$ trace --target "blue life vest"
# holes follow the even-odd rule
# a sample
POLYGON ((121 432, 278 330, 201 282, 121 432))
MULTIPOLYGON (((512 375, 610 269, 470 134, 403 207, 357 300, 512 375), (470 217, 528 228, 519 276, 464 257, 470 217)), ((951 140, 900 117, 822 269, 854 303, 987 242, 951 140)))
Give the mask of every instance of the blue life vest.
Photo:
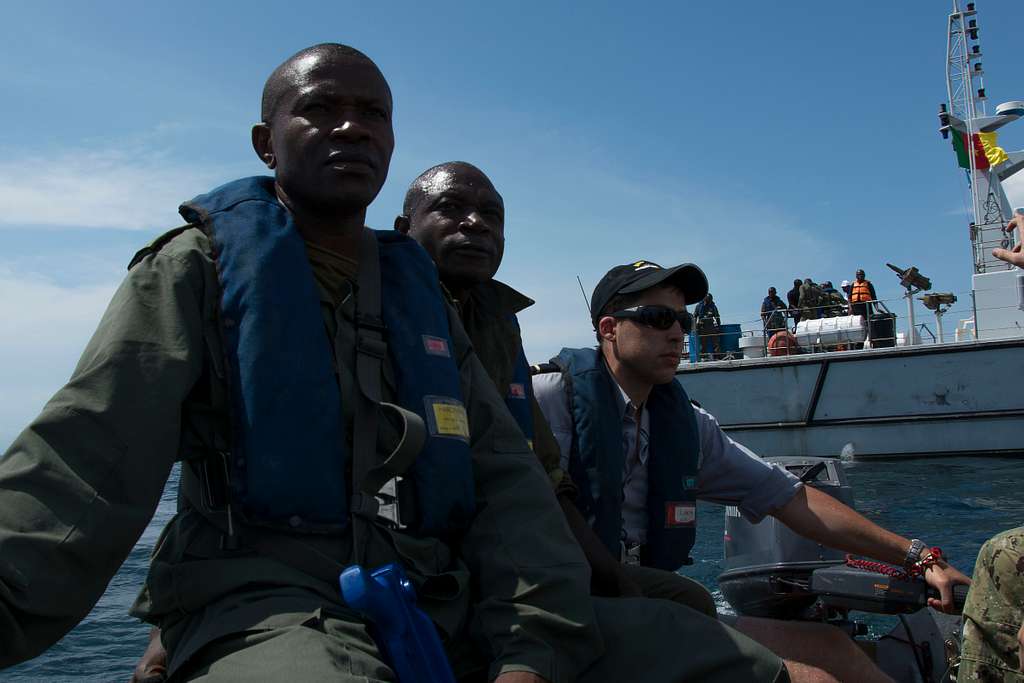
MULTIPOLYGON (((619 557, 623 528, 622 509, 625 456, 622 440, 622 424, 617 386, 596 349, 565 349, 551 361, 561 369, 569 397, 574 426, 574 436, 568 472, 579 490, 577 504, 585 518, 592 521, 594 531, 613 555, 619 557)), ((696 419, 688 398, 678 381, 653 387, 645 406, 650 416, 647 507, 648 513, 647 545, 643 559, 645 565, 672 571, 690 562, 689 553, 695 540, 696 522, 696 481, 699 461, 700 443, 696 419)))
MULTIPOLYGON (((513 376, 505 397, 507 407, 523 432, 532 449, 534 437, 534 428, 532 407, 533 403, 533 390, 530 370, 521 342, 513 369, 513 376)), ((520 329, 517 317, 511 313, 510 319, 518 333, 520 329)))
MULTIPOLYGON (((272 177, 251 177, 228 183, 180 207, 188 222, 200 225, 211 237, 221 290, 220 321, 224 340, 231 405, 231 498, 248 522, 287 526, 298 531, 341 531, 349 524, 349 442, 342 416, 342 398, 333 366, 333 354, 320 309, 320 298, 303 242, 288 212, 277 200, 272 177)), ((459 376, 452 350, 448 320, 433 263, 418 244, 395 231, 376 232, 380 248, 382 315, 387 329, 385 337, 397 382, 398 404, 422 417, 429 430, 426 444, 408 474, 416 484, 416 516, 412 528, 423 535, 441 535, 466 525, 474 511, 475 490, 459 376)))

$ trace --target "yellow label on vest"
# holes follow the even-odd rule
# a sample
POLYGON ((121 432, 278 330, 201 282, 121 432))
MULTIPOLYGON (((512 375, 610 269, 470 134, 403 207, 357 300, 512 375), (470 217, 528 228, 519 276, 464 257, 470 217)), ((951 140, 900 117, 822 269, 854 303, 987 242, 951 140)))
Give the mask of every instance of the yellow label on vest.
POLYGON ((431 435, 468 440, 469 436, 468 418, 465 408, 462 403, 452 398, 430 396, 425 397, 428 409, 428 419, 431 435))

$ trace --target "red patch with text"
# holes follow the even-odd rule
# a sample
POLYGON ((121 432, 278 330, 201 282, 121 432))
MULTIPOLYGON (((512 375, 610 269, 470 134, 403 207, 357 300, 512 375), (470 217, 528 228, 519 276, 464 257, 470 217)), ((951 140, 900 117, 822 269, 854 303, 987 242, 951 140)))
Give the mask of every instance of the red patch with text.
POLYGON ((696 518, 696 506, 695 502, 667 502, 665 508, 665 527, 670 528, 695 526, 696 518))

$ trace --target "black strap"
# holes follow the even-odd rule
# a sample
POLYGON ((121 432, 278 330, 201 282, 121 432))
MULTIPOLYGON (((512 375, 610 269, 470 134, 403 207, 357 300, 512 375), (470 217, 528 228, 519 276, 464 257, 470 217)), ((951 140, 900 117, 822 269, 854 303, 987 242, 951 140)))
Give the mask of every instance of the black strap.
MULTIPOLYGON (((364 228, 361 236, 356 315, 356 380, 360 391, 356 398, 353 431, 353 460, 352 513, 354 556, 356 564, 362 562, 369 525, 378 519, 381 509, 377 496, 385 485, 408 470, 421 450, 426 439, 426 428, 420 416, 399 406, 382 401, 381 384, 384 360, 387 356, 386 328, 382 316, 381 279, 378 243, 374 232, 364 228), (383 461, 378 462, 377 454, 378 426, 381 408, 394 415, 403 435, 395 448, 383 461)), ((388 496, 396 501, 389 507, 397 511, 397 494, 388 496)), ((397 513, 387 521, 401 524, 397 513)))
POLYGON ((388 353, 384 335, 385 328, 381 315, 381 283, 378 244, 373 232, 364 228, 361 234, 356 315, 356 381, 360 391, 355 398, 355 417, 353 425, 352 501, 351 505, 354 561, 359 565, 363 561, 370 520, 376 518, 378 503, 375 497, 363 489, 375 461, 383 360, 388 353))
POLYGON ((543 362, 541 363, 534 364, 529 367, 531 376, 556 372, 559 372, 563 369, 556 364, 551 362, 543 362))

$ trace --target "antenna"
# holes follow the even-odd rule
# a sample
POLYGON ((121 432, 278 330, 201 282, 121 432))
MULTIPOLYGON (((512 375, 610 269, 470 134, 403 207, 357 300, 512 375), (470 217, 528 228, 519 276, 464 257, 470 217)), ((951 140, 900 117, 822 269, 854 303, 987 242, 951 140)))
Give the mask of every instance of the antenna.
POLYGON ((592 312, 590 309, 590 304, 587 298, 586 293, 579 275, 576 275, 577 279, 582 295, 584 299, 585 305, 588 311, 588 318, 592 318, 592 312))

